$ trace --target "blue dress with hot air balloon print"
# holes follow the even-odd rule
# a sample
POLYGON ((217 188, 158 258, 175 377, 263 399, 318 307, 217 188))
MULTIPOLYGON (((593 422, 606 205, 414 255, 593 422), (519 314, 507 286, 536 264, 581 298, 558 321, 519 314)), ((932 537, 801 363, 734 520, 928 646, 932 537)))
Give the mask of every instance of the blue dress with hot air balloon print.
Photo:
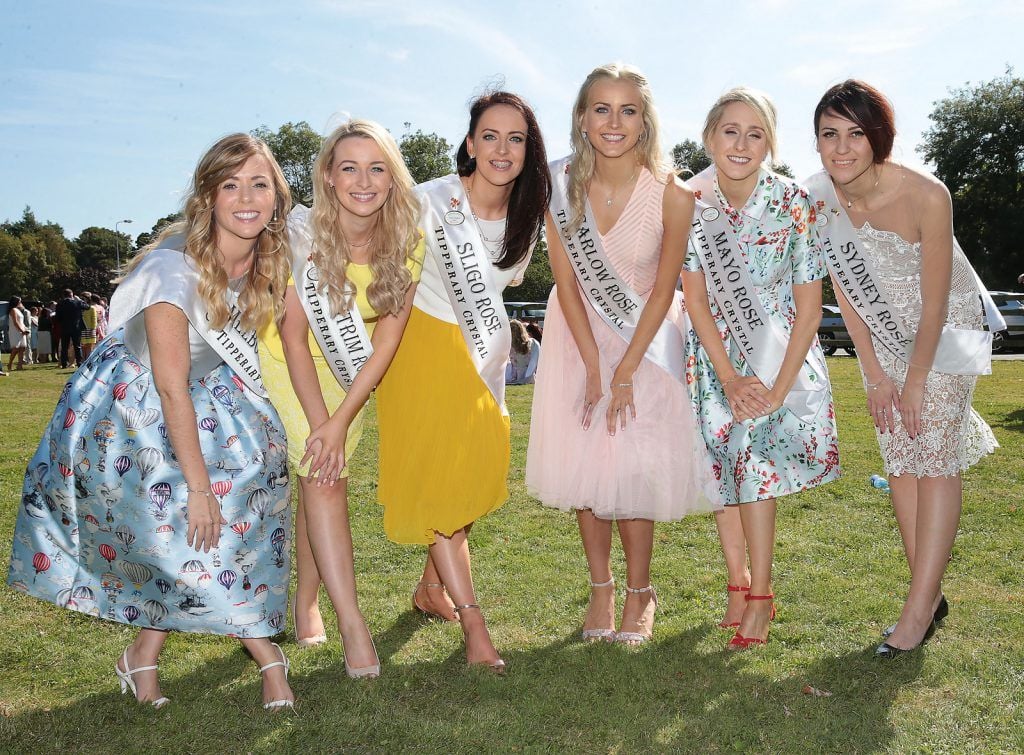
MULTIPOLYGON (((169 442, 152 373, 126 343, 124 327, 106 337, 65 386, 39 446, 26 471, 16 526, 8 583, 17 590, 79 612, 144 628, 253 637, 274 636, 284 627, 289 570, 290 514, 285 431, 272 405, 249 388, 223 361, 201 376, 190 375, 189 390, 195 408, 201 447, 224 518, 219 547, 204 554, 186 546, 186 483, 169 442)), ((210 364, 213 352, 190 326, 192 364, 210 364)), ((174 294, 162 292, 159 299, 174 302, 174 294)))

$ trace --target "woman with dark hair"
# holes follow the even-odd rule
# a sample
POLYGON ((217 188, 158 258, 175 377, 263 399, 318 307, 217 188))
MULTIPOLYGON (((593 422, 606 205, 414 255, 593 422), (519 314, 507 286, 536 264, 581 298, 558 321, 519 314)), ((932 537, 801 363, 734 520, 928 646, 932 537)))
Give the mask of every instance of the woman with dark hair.
MULTIPOLYGON (((933 176, 890 159, 895 132, 892 106, 881 92, 862 81, 848 80, 829 89, 815 108, 814 125, 823 171, 807 181, 825 222, 821 231, 838 301, 857 352, 872 417, 890 485, 893 506, 911 573, 910 589, 897 624, 886 630, 877 655, 891 657, 924 643, 949 610, 940 586, 957 531, 962 504, 962 472, 998 446, 990 429, 970 405, 977 375, 989 373, 990 337, 981 330, 984 320, 980 297, 989 298, 953 236, 951 197, 945 186, 933 176)), ((999 318, 988 300, 990 326, 999 318)))
POLYGON ((384 530, 392 542, 429 545, 426 568, 412 595, 413 605, 423 613, 462 623, 468 663, 484 665, 500 673, 505 666, 491 640, 474 593, 467 536, 474 521, 505 503, 510 449, 509 420, 504 401, 504 372, 510 346, 510 328, 502 300, 502 289, 521 282, 542 225, 551 187, 543 141, 532 110, 518 95, 499 91, 478 98, 471 106, 469 129, 457 153, 458 175, 445 176, 417 187, 424 209, 421 225, 428 250, 407 329, 396 355, 377 392, 380 435, 380 477, 377 497, 384 508, 384 530))
POLYGON ((712 510, 714 498, 706 449, 700 439, 684 381, 683 347, 686 317, 677 289, 695 197, 665 166, 652 92, 647 79, 634 67, 613 63, 593 70, 580 88, 572 115, 572 155, 550 166, 555 187, 546 225, 555 286, 549 298, 543 347, 535 390, 526 471, 527 490, 547 506, 575 512, 589 571, 590 606, 583 622, 582 639, 640 645, 651 638, 657 599, 650 577, 655 521, 675 521, 692 512, 712 510), (618 529, 626 562, 626 593, 619 630, 615 632, 615 581, 610 567, 613 526, 618 529))
POLYGON ((198 162, 184 208, 184 219, 166 230, 155 243, 133 258, 111 301, 114 331, 70 378, 25 475, 8 580, 14 589, 62 607, 141 630, 114 665, 123 694, 130 690, 137 701, 159 708, 168 703, 157 677, 158 660, 170 631, 238 637, 263 674, 263 707, 271 712, 293 708, 286 657, 270 638, 283 630, 289 574, 290 506, 284 428, 261 383, 255 331, 268 318, 281 316, 288 265, 288 242, 283 218, 291 203, 288 186, 266 143, 241 132, 217 141, 198 162))

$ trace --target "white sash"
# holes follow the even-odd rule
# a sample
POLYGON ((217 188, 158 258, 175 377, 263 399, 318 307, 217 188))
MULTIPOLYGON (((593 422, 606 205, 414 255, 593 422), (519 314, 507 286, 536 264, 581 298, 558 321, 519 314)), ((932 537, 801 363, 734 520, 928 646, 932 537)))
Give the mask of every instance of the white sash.
MULTIPOLYGON (((605 252, 589 202, 586 202, 584 215, 578 229, 571 231, 568 227, 571 211, 568 201, 570 158, 566 157, 549 164, 552 181, 551 216, 559 227, 562 244, 585 299, 608 327, 629 343, 632 339, 646 302, 619 275, 605 252)), ((669 321, 663 320, 645 352, 644 357, 661 368, 679 382, 685 385, 685 350, 683 336, 678 327, 669 321)))
MULTIPOLYGON (((698 253, 711 292, 725 320, 733 340, 742 350, 748 364, 764 385, 771 388, 783 363, 789 342, 789 335, 772 320, 761 302, 741 249, 741 244, 717 198, 715 190, 715 168, 711 166, 687 182, 691 188, 700 192, 691 229, 691 240, 698 253)), ((827 368, 820 350, 811 347, 792 387, 782 404, 804 423, 812 422, 828 398, 827 368)))
MULTIPOLYGON (((208 312, 197 292, 199 276, 190 257, 178 249, 162 248, 151 251, 116 289, 111 299, 110 314, 110 327, 112 331, 126 323, 150 305, 161 302, 169 302, 182 309, 192 326, 254 393, 262 397, 267 395, 261 376, 257 347, 257 336, 255 330, 243 330, 240 326, 242 315, 237 306, 237 295, 229 289, 226 294, 230 314, 227 324, 220 330, 210 329, 208 312)), ((171 237, 167 242, 184 241, 179 237, 171 237)))
POLYGON ((302 205, 296 205, 287 218, 292 255, 291 265, 293 280, 311 329, 332 372, 345 391, 349 391, 359 371, 373 353, 372 343, 353 296, 349 310, 344 313, 331 316, 329 302, 319 290, 319 271, 311 259, 312 241, 310 210, 302 205))
MULTIPOLYGON (((813 199, 823 205, 817 219, 818 229, 833 280, 878 341, 904 363, 908 363, 913 349, 915 335, 904 322, 896 309, 886 302, 879 277, 836 193, 835 188, 827 172, 819 171, 806 182, 813 199)), ((989 331, 956 328, 947 324, 943 327, 931 369, 939 373, 971 375, 991 374, 991 334, 1005 328, 1005 322, 977 274, 964 255, 982 300, 989 331)), ((962 250, 954 237, 954 252, 962 250)))
POLYGON ((511 331, 501 292, 493 280, 490 261, 477 224, 473 221, 464 187, 457 175, 449 175, 417 186, 416 190, 422 199, 425 211, 425 220, 435 241, 426 245, 433 254, 475 368, 505 414, 505 368, 511 346, 511 331))

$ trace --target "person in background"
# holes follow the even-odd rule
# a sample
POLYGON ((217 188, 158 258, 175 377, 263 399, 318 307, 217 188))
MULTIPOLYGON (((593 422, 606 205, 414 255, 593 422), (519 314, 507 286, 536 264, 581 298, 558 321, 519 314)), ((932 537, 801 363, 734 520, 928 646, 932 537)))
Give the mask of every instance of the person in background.
POLYGON ((15 357, 18 361, 18 369, 22 371, 26 362, 26 353, 29 347, 30 327, 28 313, 23 306, 21 297, 15 296, 11 298, 8 314, 8 326, 9 356, 7 371, 12 371, 15 357))

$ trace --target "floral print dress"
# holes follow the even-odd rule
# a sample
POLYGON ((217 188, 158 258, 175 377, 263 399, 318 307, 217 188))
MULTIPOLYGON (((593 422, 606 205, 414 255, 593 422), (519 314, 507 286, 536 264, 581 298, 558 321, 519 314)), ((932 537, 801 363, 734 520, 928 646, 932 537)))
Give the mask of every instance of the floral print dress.
MULTIPOLYGON (((785 406, 770 415, 744 422, 734 421, 723 387, 695 331, 691 327, 687 341, 687 384, 700 427, 713 459, 713 472, 726 505, 776 498, 837 479, 840 471, 834 408, 829 394, 815 420, 805 424, 785 406)), ((827 272, 821 247, 814 229, 814 209, 805 190, 787 179, 762 169, 755 190, 741 211, 732 207, 714 182, 715 193, 740 241, 740 251, 764 309, 789 334, 797 317, 792 286, 826 278, 827 272)), ((720 336, 738 376, 752 375, 739 345, 734 340, 709 289, 710 307, 720 336)), ((698 252, 691 241, 683 269, 696 273, 702 270, 698 252)), ((816 336, 810 349, 821 351, 816 336)))

